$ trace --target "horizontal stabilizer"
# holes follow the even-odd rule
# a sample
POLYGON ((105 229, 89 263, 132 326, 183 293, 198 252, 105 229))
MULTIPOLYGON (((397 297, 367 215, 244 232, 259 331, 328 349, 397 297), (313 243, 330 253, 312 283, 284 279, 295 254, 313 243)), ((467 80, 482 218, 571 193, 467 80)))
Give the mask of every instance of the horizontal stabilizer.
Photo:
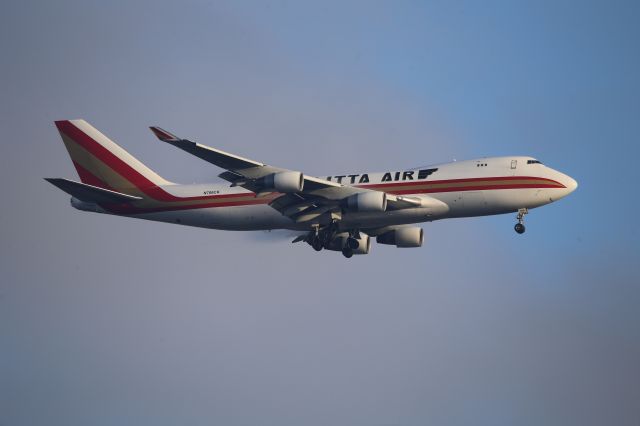
POLYGON ((94 203, 114 203, 118 204, 141 200, 142 198, 90 185, 61 178, 44 178, 49 182, 70 195, 82 201, 94 203))

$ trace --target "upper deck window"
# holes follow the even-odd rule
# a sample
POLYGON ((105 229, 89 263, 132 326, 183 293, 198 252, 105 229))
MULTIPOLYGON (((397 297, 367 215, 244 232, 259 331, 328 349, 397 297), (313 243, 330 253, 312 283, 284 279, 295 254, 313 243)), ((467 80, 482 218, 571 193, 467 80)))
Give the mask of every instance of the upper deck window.
POLYGON ((529 160, 528 159, 527 164, 542 164, 539 160, 535 160, 535 159, 533 160, 529 160))

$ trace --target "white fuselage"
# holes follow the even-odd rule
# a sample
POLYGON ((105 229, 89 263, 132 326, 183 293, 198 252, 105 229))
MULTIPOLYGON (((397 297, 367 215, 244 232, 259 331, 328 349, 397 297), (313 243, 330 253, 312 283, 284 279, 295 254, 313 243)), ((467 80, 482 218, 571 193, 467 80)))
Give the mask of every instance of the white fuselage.
MULTIPOLYGON (((550 203, 566 196, 576 188, 577 184, 571 177, 543 165, 530 157, 494 157, 435 165, 409 170, 391 170, 386 172, 334 175, 326 177, 330 181, 353 186, 379 190, 391 194, 415 197, 427 196, 443 202, 439 206, 413 208, 371 213, 346 213, 342 216, 341 227, 370 228, 417 223, 448 218, 490 215, 514 212, 524 208, 530 209, 550 203)), ((118 214, 130 217, 208 228, 230 230, 310 229, 312 223, 296 223, 267 204, 278 194, 256 195, 246 189, 219 184, 167 185, 160 188, 177 199, 197 197, 216 200, 215 204, 201 205, 196 208, 163 208, 151 209, 147 212, 111 212, 74 200, 74 208, 118 214), (241 203, 233 200, 244 199, 241 203)))

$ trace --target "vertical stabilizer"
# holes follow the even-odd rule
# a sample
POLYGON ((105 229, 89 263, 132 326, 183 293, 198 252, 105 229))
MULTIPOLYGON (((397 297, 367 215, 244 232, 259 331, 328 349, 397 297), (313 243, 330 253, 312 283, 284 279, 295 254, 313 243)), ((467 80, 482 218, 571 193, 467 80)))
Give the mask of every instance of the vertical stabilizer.
POLYGON ((139 190, 170 184, 171 183, 165 180, 84 120, 79 119, 56 121, 55 123, 82 182, 91 185, 115 191, 139 192, 139 190))

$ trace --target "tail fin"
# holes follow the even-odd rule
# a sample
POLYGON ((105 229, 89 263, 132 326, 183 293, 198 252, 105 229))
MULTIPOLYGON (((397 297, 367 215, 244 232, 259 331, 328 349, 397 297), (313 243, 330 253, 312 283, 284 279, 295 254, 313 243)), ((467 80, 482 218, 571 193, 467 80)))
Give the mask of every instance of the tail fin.
POLYGON ((151 170, 84 120, 64 120, 55 122, 61 136, 80 178, 83 183, 111 190, 132 193, 137 193, 142 189, 165 185, 170 183, 151 170))

